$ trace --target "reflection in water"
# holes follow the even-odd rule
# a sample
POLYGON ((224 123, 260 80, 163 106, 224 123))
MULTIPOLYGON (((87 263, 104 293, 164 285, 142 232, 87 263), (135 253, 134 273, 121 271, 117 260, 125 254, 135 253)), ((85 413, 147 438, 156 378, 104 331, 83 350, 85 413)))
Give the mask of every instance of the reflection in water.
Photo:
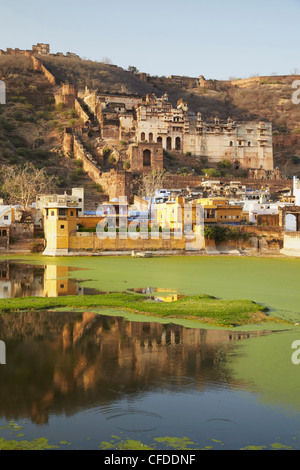
POLYGON ((48 312, 13 313, 0 315, 0 338, 7 344, 7 365, 0 368, 0 416, 11 419, 27 418, 38 424, 44 424, 48 422, 50 414, 71 416, 83 409, 108 406, 123 397, 137 397, 142 391, 191 390, 201 392, 208 387, 229 387, 246 388, 245 384, 232 378, 227 363, 227 355, 232 348, 234 341, 248 338, 264 333, 250 332, 237 332, 221 330, 188 329, 178 325, 168 325, 156 323, 130 322, 121 317, 102 316, 91 312, 81 313, 48 312))
POLYGON ((130 292, 138 293, 146 295, 151 300, 163 302, 173 302, 178 300, 184 297, 183 295, 179 295, 177 290, 172 289, 158 288, 149 287, 147 288, 140 288, 128 289, 129 293, 130 292))
POLYGON ((80 285, 79 281, 69 277, 70 268, 63 266, 48 265, 44 266, 38 266, 8 261, 2 261, 0 264, 0 298, 9 298, 35 296, 44 297, 55 297, 67 295, 73 295, 94 294, 99 292, 95 289, 86 288, 80 285))

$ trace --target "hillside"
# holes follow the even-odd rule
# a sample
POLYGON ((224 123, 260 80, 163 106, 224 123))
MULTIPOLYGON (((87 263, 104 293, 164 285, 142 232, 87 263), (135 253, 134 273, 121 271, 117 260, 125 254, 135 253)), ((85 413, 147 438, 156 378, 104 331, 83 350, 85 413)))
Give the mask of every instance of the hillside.
MULTIPOLYGON (((300 175, 300 105, 292 104, 292 95, 295 90, 291 88, 293 81, 299 79, 299 76, 275 76, 263 77, 259 80, 236 80, 234 86, 229 82, 210 80, 202 88, 197 84, 197 80, 190 80, 188 84, 178 83, 174 80, 164 77, 148 77, 141 80, 139 74, 134 74, 112 65, 82 60, 75 58, 49 56, 43 60, 48 69, 62 82, 67 81, 76 85, 78 89, 83 91, 86 86, 91 89, 99 89, 100 91, 134 93, 143 96, 147 93, 155 93, 158 97, 167 92, 172 105, 176 106, 178 100, 182 98, 188 103, 190 112, 196 113, 201 112, 205 120, 210 121, 217 117, 225 121, 229 117, 236 121, 271 121, 273 125, 274 137, 274 164, 280 168, 284 176, 300 175)), ((189 161, 186 166, 191 166, 189 161)))
POLYGON ((102 200, 102 195, 92 181, 82 171, 81 167, 77 162, 65 158, 61 152, 64 127, 70 124, 76 126, 77 116, 74 110, 56 108, 54 102, 53 88, 44 77, 42 73, 33 71, 30 58, 19 56, 0 56, 0 79, 4 80, 7 88, 7 105, 0 105, 0 165, 20 165, 26 161, 31 161, 39 168, 45 168, 50 175, 55 175, 58 179, 58 192, 70 191, 73 186, 82 186, 86 188, 90 196, 88 200, 88 208, 95 208, 102 200))
MULTIPOLYGON (((225 121, 229 116, 236 121, 267 120, 273 122, 275 166, 279 166, 284 177, 300 176, 300 106, 292 104, 292 82, 299 77, 295 76, 276 77, 272 76, 256 80, 230 82, 206 81, 201 87, 196 79, 181 83, 167 77, 152 77, 126 71, 117 66, 67 57, 49 55, 40 57, 47 68, 55 77, 57 86, 50 85, 41 71, 33 71, 31 57, 2 55, 0 59, 0 79, 4 80, 7 86, 8 98, 6 106, 0 106, 0 164, 20 164, 26 160, 32 161, 38 166, 46 167, 48 172, 58 176, 60 191, 68 190, 73 186, 82 185, 87 186, 97 202, 101 196, 77 163, 63 157, 61 151, 64 126, 75 127, 80 124, 75 111, 54 107, 54 93, 62 83, 68 82, 75 85, 79 91, 84 91, 86 87, 92 90, 97 89, 101 91, 137 94, 143 96, 147 93, 155 93, 158 97, 167 92, 174 107, 181 97, 188 103, 189 111, 194 113, 201 112, 204 120, 210 121, 217 117, 225 121)), ((167 154, 164 159, 169 172, 177 172, 179 167, 189 172, 193 168, 200 174, 207 164, 183 156, 180 161, 167 154)), ((89 144, 93 145, 93 138, 89 144)))

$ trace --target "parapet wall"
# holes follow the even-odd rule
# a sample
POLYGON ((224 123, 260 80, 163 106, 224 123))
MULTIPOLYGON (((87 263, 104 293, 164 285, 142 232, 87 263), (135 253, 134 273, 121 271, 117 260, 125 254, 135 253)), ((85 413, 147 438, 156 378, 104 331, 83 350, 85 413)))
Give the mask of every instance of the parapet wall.
POLYGON ((89 126, 91 124, 90 119, 88 115, 83 109, 80 103, 76 97, 75 100, 75 104, 74 102, 75 109, 80 119, 83 121, 84 125, 88 125, 89 126))
MULTIPOLYGON (((291 180, 258 179, 242 178, 236 178, 242 185, 256 189, 261 189, 263 185, 263 187, 269 187, 271 192, 285 188, 293 188, 293 181, 291 180)), ((203 177, 199 176, 188 176, 167 174, 165 180, 164 185, 166 189, 185 189, 188 187, 196 187, 200 186, 203 181, 207 181, 207 179, 203 177)), ((209 178, 209 181, 218 181, 229 184, 234 178, 215 177, 217 178, 209 178)))
POLYGON ((54 76, 51 73, 43 64, 40 60, 33 56, 31 56, 34 70, 38 71, 42 71, 45 77, 51 85, 55 86, 56 85, 56 81, 54 76))
POLYGON ((254 85, 263 83, 274 84, 278 83, 281 80, 286 80, 288 77, 292 83, 293 80, 299 79, 299 75, 275 75, 273 76, 265 76, 249 77, 251 78, 233 80, 230 82, 232 86, 235 86, 243 88, 252 86, 254 85))
POLYGON ((38 106, 44 106, 50 104, 54 99, 54 93, 34 92, 23 91, 19 94, 15 92, 11 92, 7 91, 6 94, 7 101, 19 96, 25 97, 29 102, 34 104, 38 106))
POLYGON ((111 170, 108 172, 102 172, 93 157, 84 147, 78 136, 73 135, 68 132, 65 132, 64 143, 64 151, 67 155, 73 152, 74 158, 83 161, 83 169, 93 181, 101 186, 105 194, 107 194, 111 200, 115 198, 119 199, 122 196, 126 196, 128 201, 130 202, 132 198, 132 189, 133 177, 132 173, 124 170, 111 170))

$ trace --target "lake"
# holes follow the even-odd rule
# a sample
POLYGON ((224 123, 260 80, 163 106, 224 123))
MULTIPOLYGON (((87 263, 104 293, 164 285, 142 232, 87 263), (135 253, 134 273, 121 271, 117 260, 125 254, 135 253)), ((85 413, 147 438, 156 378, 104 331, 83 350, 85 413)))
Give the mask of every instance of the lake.
POLYGON ((300 304, 300 260, 291 259, 205 257, 189 256, 140 259, 124 257, 46 258, 36 255, 24 257, 1 257, 0 297, 47 296, 134 290, 162 301, 173 301, 184 294, 208 294, 227 299, 250 299, 269 307, 272 313, 293 323, 287 324, 268 324, 237 328, 214 328, 194 322, 161 320, 111 309, 96 309, 73 311, 66 309, 44 312, 20 312, 0 315, 0 339, 6 344, 6 365, 0 365, 0 439, 21 441, 46 438, 49 444, 64 449, 116 449, 143 445, 158 449, 188 448, 193 449, 300 448, 300 366, 292 362, 292 343, 300 339, 300 304))

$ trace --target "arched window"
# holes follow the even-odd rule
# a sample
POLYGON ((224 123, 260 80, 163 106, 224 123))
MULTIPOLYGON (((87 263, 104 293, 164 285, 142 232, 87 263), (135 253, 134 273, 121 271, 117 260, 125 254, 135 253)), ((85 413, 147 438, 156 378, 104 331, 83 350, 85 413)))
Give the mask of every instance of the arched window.
POLYGON ((233 144, 233 141, 230 141, 230 145, 232 148, 233 144))
POLYGON ((172 141, 171 137, 167 137, 166 142, 167 150, 172 150, 172 141))
POLYGON ((149 133, 149 142, 153 142, 153 133, 149 133))
POLYGON ((176 137, 175 143, 175 147, 177 151, 181 150, 181 141, 180 137, 176 137))
POLYGON ((143 131, 141 134, 141 141, 145 141, 145 134, 143 131))
POLYGON ((161 143, 162 141, 162 137, 159 136, 157 139, 157 143, 161 143))
POLYGON ((146 167, 151 167, 151 151, 147 149, 143 151, 143 166, 146 167))

